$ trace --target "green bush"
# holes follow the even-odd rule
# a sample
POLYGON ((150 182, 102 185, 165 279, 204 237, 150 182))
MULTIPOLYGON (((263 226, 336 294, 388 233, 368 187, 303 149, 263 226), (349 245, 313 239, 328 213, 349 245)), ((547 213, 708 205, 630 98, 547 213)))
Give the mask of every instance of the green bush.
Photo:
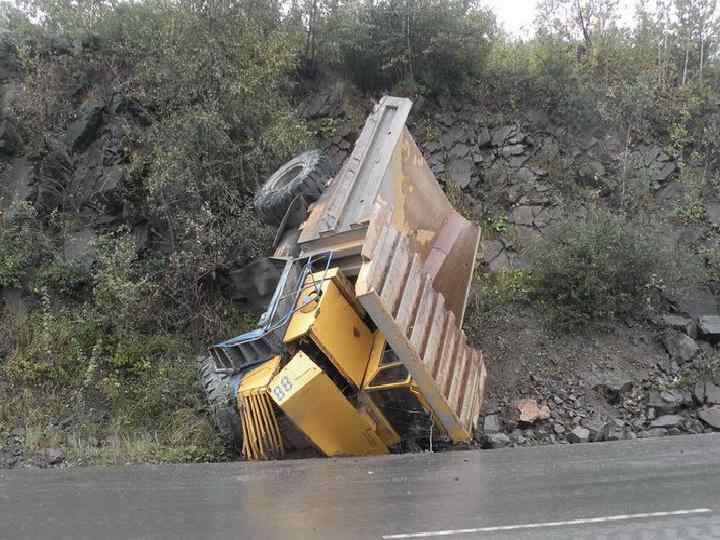
POLYGON ((654 232, 651 228, 599 209, 593 209, 584 221, 571 220, 554 227, 546 237, 531 248, 529 255, 532 267, 530 286, 532 296, 546 311, 555 326, 562 329, 579 329, 590 323, 606 323, 613 320, 639 316, 655 305, 663 288, 676 284, 683 275, 689 276, 676 266, 681 258, 661 241, 660 232, 654 232))
POLYGON ((39 223, 36 210, 28 203, 12 204, 8 210, 0 209, 0 289, 4 287, 20 287, 29 273, 33 265, 39 263, 48 253, 48 243, 39 223))

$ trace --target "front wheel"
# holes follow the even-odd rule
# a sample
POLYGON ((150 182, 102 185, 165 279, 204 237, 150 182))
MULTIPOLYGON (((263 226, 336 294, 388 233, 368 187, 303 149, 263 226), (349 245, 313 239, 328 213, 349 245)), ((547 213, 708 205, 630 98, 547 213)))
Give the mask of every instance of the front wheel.
POLYGON ((199 370, 200 383, 211 416, 224 445, 226 452, 233 455, 238 455, 242 452, 243 438, 241 420, 235 405, 235 400, 232 394, 231 375, 216 372, 213 358, 209 356, 201 360, 199 370))

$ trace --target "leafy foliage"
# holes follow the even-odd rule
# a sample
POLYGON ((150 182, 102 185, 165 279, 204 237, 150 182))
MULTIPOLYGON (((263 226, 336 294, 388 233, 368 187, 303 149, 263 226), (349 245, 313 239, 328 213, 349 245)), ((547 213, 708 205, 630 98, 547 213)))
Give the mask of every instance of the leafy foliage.
POLYGON ((592 210, 584 222, 566 222, 558 226, 547 236, 533 247, 529 253, 532 265, 530 288, 533 297, 545 307, 554 325, 564 329, 578 329, 593 323, 605 324, 610 321, 636 316, 655 306, 661 290, 677 283, 683 263, 682 254, 675 253, 660 241, 650 228, 639 222, 634 222, 600 209, 592 210))

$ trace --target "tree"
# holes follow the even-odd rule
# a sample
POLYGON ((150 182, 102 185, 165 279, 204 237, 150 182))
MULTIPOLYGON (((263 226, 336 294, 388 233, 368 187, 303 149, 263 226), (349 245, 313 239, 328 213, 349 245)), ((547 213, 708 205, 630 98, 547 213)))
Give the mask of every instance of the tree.
POLYGON ((560 34, 563 38, 573 41, 582 39, 588 52, 592 49, 595 36, 604 36, 617 19, 618 0, 543 0, 538 4, 536 23, 541 32, 560 34))
POLYGON ((684 53, 682 74, 682 85, 686 84, 689 77, 690 60, 695 55, 698 68, 698 78, 702 79, 704 67, 710 48, 718 37, 718 23, 715 12, 717 0, 675 0, 674 4, 676 15, 675 31, 684 53))

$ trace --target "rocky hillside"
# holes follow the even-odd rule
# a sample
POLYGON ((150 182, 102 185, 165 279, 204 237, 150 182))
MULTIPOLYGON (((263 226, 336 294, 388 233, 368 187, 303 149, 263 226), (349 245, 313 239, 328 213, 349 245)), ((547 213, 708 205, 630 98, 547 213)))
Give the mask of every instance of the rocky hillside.
POLYGON ((270 249, 274 231, 260 223, 251 204, 255 188, 286 159, 306 148, 321 147, 338 168, 350 152, 368 111, 381 94, 409 96, 415 103, 409 128, 457 209, 483 226, 483 238, 464 330, 485 355, 490 371, 490 394, 476 443, 482 447, 577 442, 707 431, 720 428, 717 340, 720 336, 720 95, 713 41, 679 55, 682 31, 643 13, 633 32, 613 24, 595 30, 598 40, 580 45, 572 26, 548 27, 528 42, 512 40, 498 28, 491 13, 462 2, 346 2, 324 11, 279 13, 275 2, 199 9, 195 4, 142 2, 97 8, 38 3, 38 14, 0 6, 0 466, 227 459, 211 424, 196 381, 197 358, 209 344, 253 327, 259 311, 244 301, 241 268, 270 249), (396 24, 396 14, 407 10, 412 32, 396 24), (658 54, 658 35, 667 46, 658 54))

